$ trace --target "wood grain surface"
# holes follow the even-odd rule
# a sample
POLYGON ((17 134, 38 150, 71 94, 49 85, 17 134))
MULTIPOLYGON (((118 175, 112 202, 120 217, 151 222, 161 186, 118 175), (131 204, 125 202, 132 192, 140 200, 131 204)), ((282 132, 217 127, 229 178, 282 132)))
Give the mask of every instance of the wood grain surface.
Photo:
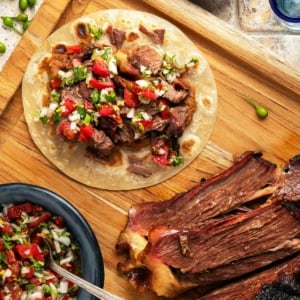
POLYGON ((169 1, 157 0, 144 0, 140 1, 128 0, 91 0, 71 1, 61 0, 57 1, 46 1, 39 14, 46 20, 42 25, 33 22, 27 36, 14 53, 16 61, 20 59, 20 53, 26 52, 24 60, 21 64, 13 62, 7 66, 0 76, 0 115, 0 170, 0 183, 21 182, 36 184, 54 191, 73 203, 86 218, 93 229, 101 247, 105 265, 105 288, 127 299, 158 299, 155 295, 148 293, 142 295, 131 288, 125 278, 117 274, 116 265, 120 258, 116 256, 115 245, 119 234, 127 220, 127 212, 132 204, 144 201, 159 201, 168 199, 177 193, 185 191, 199 182, 201 178, 210 176, 231 165, 233 156, 238 155, 248 150, 261 150, 266 158, 277 164, 280 168, 293 156, 300 153, 300 75, 285 65, 276 57, 257 43, 235 31, 226 24, 189 1, 183 0, 173 0, 170 7, 169 1), (196 160, 181 173, 162 183, 145 189, 114 192, 90 188, 72 180, 57 170, 39 151, 30 138, 23 114, 21 91, 18 84, 10 87, 9 82, 20 79, 33 50, 53 29, 82 15, 101 9, 116 8, 136 9, 150 12, 165 18, 178 26, 189 36, 204 54, 210 64, 216 80, 218 91, 218 114, 215 127, 208 144, 196 160), (260 120, 251 106, 243 100, 243 95, 249 95, 269 109, 269 116, 264 120, 260 120), (55 15, 60 14, 60 19, 55 22, 50 21, 49 11, 55 15), (63 12, 58 12, 58 7, 66 7, 63 12), (11 76, 16 71, 16 78, 11 76))

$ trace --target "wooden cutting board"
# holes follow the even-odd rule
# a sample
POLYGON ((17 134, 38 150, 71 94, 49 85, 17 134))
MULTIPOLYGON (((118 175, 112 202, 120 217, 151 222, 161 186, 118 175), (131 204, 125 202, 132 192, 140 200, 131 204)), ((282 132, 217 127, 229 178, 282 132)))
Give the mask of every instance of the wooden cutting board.
POLYGON ((119 234, 127 220, 127 212, 132 204, 147 201, 159 201, 168 199, 177 193, 185 191, 199 182, 201 178, 210 176, 231 165, 233 156, 248 150, 261 150, 266 158, 274 162, 280 168, 293 156, 300 153, 300 75, 293 69, 286 66, 275 56, 259 44, 242 35, 223 22, 187 0, 173 0, 171 6, 169 1, 159 0, 113 0, 89 0, 67 1, 46 1, 39 14, 48 21, 45 26, 49 29, 41 27, 39 22, 32 23, 29 31, 16 51, 15 63, 10 61, 0 79, 0 114, 2 110, 0 121, 0 182, 26 182, 39 185, 54 191, 73 203, 86 218, 95 232, 103 253, 105 268, 105 288, 127 299, 158 299, 150 293, 141 294, 133 290, 124 278, 117 274, 116 265, 120 258, 116 256, 114 248, 119 234), (55 26, 56 22, 50 22, 48 10, 54 11, 58 21, 57 27, 81 15, 107 8, 117 8, 136 9, 150 12, 165 18, 178 26, 190 37, 204 54, 210 64, 216 80, 218 91, 218 114, 215 127, 208 144, 196 160, 181 173, 162 183, 145 189, 115 192, 90 188, 72 180, 57 170, 40 152, 32 142, 24 118, 19 85, 27 62, 34 50, 55 26), (242 99, 245 94, 252 97, 269 109, 269 115, 264 121, 257 118, 253 108, 242 99), (26 51, 25 60, 22 61, 22 52, 26 51), (64 4, 66 8, 63 14, 60 8, 64 4), (15 84, 10 84, 14 80, 19 81, 15 84))

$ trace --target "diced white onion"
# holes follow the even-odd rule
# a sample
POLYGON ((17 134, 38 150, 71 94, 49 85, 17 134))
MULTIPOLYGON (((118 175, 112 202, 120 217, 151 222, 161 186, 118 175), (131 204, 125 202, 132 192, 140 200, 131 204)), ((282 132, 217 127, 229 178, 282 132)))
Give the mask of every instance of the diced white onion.
POLYGON ((73 256, 69 256, 65 258, 60 260, 60 265, 68 264, 69 263, 73 261, 74 257, 73 256))
POLYGON ((61 280, 60 283, 58 290, 59 293, 66 294, 68 292, 68 288, 69 284, 68 281, 64 280, 61 280))
POLYGON ((141 79, 142 80, 137 80, 134 82, 142 88, 147 88, 149 85, 150 84, 147 80, 141 79))

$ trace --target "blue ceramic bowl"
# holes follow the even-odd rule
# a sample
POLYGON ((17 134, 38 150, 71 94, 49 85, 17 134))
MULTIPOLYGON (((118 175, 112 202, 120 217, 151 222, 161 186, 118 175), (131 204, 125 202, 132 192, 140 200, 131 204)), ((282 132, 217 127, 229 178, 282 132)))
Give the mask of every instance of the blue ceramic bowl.
MULTIPOLYGON (((65 220, 68 229, 77 241, 80 247, 82 272, 82 277, 86 280, 98 286, 103 287, 104 283, 104 268, 102 256, 97 240, 92 230, 87 222, 81 214, 76 209, 76 208, 67 201, 55 193, 43 188, 34 185, 18 183, 13 183, 11 184, 4 184, 0 185, 0 204, 19 203, 27 201, 43 206, 48 211, 58 216, 62 216, 65 220)), ((77 299, 80 300, 96 300, 97 298, 82 290, 80 290, 77 299)))
POLYGON ((292 31, 300 31, 300 12, 299 14, 300 7, 299 9, 300 4, 292 4, 291 1, 283 0, 269 0, 270 5, 274 13, 281 22, 285 27, 292 31))

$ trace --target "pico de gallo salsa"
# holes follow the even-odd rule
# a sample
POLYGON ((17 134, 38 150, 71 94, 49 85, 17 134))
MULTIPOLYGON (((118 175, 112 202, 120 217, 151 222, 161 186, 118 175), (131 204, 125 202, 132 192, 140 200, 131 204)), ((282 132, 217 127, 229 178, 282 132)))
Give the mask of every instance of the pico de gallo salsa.
MULTIPOLYGON (((56 134, 64 140, 70 142, 87 143, 87 147, 94 154, 101 157, 110 155, 116 147, 124 145, 132 145, 138 141, 149 139, 152 159, 155 163, 165 166, 181 166, 184 161, 179 149, 178 140, 182 135, 185 128, 189 123, 195 110, 194 98, 184 76, 198 66, 198 58, 189 58, 186 62, 178 63, 175 55, 158 51, 147 45, 138 46, 131 49, 124 49, 106 44, 59 44, 53 47, 51 56, 46 58, 41 65, 43 69, 47 71, 50 79, 48 88, 49 94, 46 102, 38 113, 36 120, 55 126, 56 134)), ((103 30, 98 38, 104 35, 109 31, 103 30)), ((116 34, 121 32, 115 28, 116 34)))
POLYGON ((45 259, 48 254, 47 248, 43 241, 44 238, 50 241, 53 248, 54 258, 61 266, 74 273, 80 274, 79 259, 79 249, 70 232, 66 228, 64 219, 60 216, 56 216, 45 210, 42 206, 28 202, 15 205, 4 205, 0 217, 0 300, 65 300, 76 299, 76 295, 78 291, 78 287, 49 269, 45 265, 45 259))

